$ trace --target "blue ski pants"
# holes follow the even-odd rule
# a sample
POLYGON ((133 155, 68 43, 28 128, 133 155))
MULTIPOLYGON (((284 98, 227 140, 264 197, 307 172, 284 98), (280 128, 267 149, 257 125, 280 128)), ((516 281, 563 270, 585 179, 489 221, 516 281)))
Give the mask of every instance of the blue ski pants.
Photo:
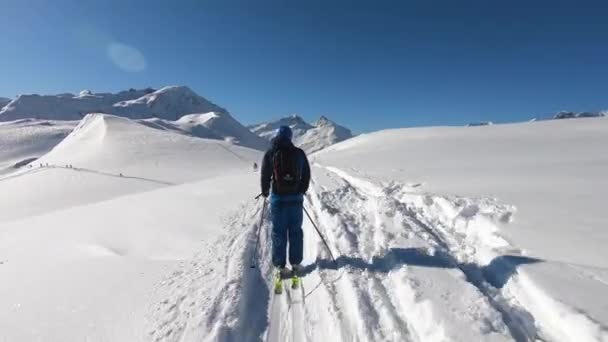
POLYGON ((297 265, 301 263, 303 258, 303 233, 302 229, 303 217, 303 201, 271 201, 272 232, 272 262, 275 267, 285 267, 287 256, 287 247, 289 244, 289 263, 292 265, 297 265))

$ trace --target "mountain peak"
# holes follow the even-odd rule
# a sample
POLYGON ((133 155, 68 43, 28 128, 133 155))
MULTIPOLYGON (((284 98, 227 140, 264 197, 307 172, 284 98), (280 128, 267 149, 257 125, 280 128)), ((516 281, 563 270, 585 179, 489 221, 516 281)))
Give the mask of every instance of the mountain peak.
POLYGON ((293 130, 293 141, 295 145, 310 153, 319 150, 335 143, 352 137, 352 133, 348 129, 336 124, 325 116, 322 116, 312 125, 307 122, 295 113, 277 120, 249 126, 250 130, 263 138, 270 140, 275 137, 276 131, 280 126, 287 125, 293 130))
POLYGON ((150 88, 139 90, 131 89, 115 93, 94 93, 89 90, 84 90, 76 95, 71 94, 49 95, 21 95, 13 101, 0 108, 0 121, 10 121, 27 118, 35 118, 53 120, 79 120, 88 113, 100 112, 135 119, 154 118, 154 117, 172 120, 176 120, 187 114, 196 113, 219 112, 228 112, 223 108, 218 106, 197 94, 187 86, 174 86, 165 86, 158 90, 150 88))
POLYGON ((321 116, 315 123, 314 125, 318 127, 319 126, 321 126, 330 125, 335 124, 325 116, 321 116))

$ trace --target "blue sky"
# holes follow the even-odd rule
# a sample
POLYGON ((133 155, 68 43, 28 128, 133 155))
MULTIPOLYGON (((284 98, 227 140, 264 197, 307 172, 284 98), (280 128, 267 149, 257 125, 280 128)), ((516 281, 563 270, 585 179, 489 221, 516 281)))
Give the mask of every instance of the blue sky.
POLYGON ((503 122, 525 120, 563 110, 608 110, 607 82, 608 78, 608 2, 568 1, 323 1, 311 0, 135 1, 2 0, 0 18, 0 96, 10 97, 22 93, 51 94, 89 89, 98 92, 176 84, 188 85, 201 95, 227 108, 243 123, 253 123, 297 112, 310 121, 323 114, 360 132, 383 128, 428 125, 457 125, 484 120, 503 122), (113 61, 108 50, 117 50, 118 57, 113 61))

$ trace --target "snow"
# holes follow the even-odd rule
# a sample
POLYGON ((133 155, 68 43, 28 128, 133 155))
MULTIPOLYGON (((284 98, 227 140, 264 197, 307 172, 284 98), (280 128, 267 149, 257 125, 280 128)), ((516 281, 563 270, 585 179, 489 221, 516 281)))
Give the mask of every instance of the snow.
POLYGON ((176 120, 186 114, 194 113, 219 112, 226 112, 226 110, 201 97, 185 86, 168 86, 158 90, 148 89, 138 90, 132 89, 115 94, 105 93, 95 94, 87 90, 82 91, 77 95, 68 94, 52 95, 20 95, 0 110, 0 121, 10 121, 28 118, 34 118, 52 120, 79 120, 87 114, 98 112, 117 115, 135 119, 156 117, 171 120, 176 120))
POLYGON ((220 141, 195 138, 149 128, 128 119, 102 114, 86 116, 69 136, 31 166, 0 178, 0 241, 0 270, 3 280, 0 285, 0 327, 2 338, 8 341, 58 340, 63 341, 132 341, 145 340, 143 328, 152 290, 162 275, 186 260, 201 247, 201 241, 212 240, 221 233, 222 219, 238 202, 245 201, 257 189, 255 175, 249 170, 253 161, 261 158, 260 152, 220 141))
POLYGON ((582 118, 604 117, 606 113, 602 112, 576 112, 564 111, 560 111, 553 116, 553 119, 561 119, 582 118))
POLYGON ((202 138, 223 140, 231 143, 260 150, 264 150, 269 146, 269 142, 254 134, 227 113, 223 112, 209 112, 211 113, 193 114, 185 115, 176 121, 172 121, 155 118, 139 120, 139 122, 149 127, 164 130, 172 131, 178 133, 202 138))
POLYGON ((523 267, 526 273, 508 284, 513 294, 537 320, 542 332, 550 336, 550 340, 596 340, 605 340, 608 310, 602 298, 606 288, 608 258, 604 247, 608 241, 604 228, 608 223, 608 218, 604 213, 603 196, 608 190, 606 175, 608 159, 604 149, 608 142, 608 119, 599 118, 593 120, 581 119, 461 128, 439 127, 389 130, 361 136, 331 147, 311 157, 318 163, 342 169, 366 179, 374 179, 381 183, 400 182, 414 186, 416 191, 433 196, 441 195, 444 203, 464 203, 445 218, 452 220, 466 212, 467 227, 471 227, 470 217, 489 216, 497 220, 497 233, 504 238, 504 246, 496 246, 494 253, 511 252, 540 259, 540 263, 523 267), (479 200, 504 203, 506 211, 502 214, 480 209, 479 200), (564 331, 555 333, 558 327, 564 331))
POLYGON ((294 144, 309 153, 313 153, 333 144, 350 138, 353 136, 350 130, 337 124, 323 116, 316 122, 312 125, 306 122, 300 117, 296 115, 292 115, 275 121, 248 126, 252 132, 269 141, 275 137, 277 129, 281 126, 285 125, 290 127, 293 132, 293 140, 294 144))
MULTIPOLYGON (((282 296, 272 294, 271 282, 269 209, 253 198, 259 191, 259 173, 252 172, 251 165, 262 158, 261 152, 225 141, 243 134, 222 129, 225 122, 232 130, 236 125, 220 110, 173 119, 134 120, 107 114, 87 114, 61 142, 45 142, 52 133, 32 126, 37 120, 0 123, 1 137, 11 136, 10 145, 0 156, 3 162, 33 155, 19 150, 21 143, 33 138, 40 159, 0 176, 0 234, 0 331, 6 341, 322 341, 329 339, 337 341, 608 341, 608 310, 604 299, 608 282, 605 248, 607 216, 602 212, 606 189, 608 118, 558 120, 475 127, 436 127, 388 130, 354 137, 311 155, 313 181, 304 204, 338 262, 334 262, 311 222, 305 216, 302 288, 286 288, 282 296), (258 227, 260 234, 259 250, 253 254, 258 227), (257 261, 257 268, 249 268, 252 257, 257 261), (213 140, 197 136, 213 135, 213 140)), ((321 120, 315 127, 332 126, 328 120, 321 120)))
POLYGON ((336 124, 325 117, 321 117, 314 125, 314 128, 307 131, 298 138, 294 139, 294 143, 308 153, 312 153, 320 150, 335 143, 343 141, 352 137, 353 136, 350 130, 342 126, 336 124))
POLYGON ((8 104, 11 100, 12 99, 1 97, 0 98, 0 109, 1 109, 8 104))
POLYGON ((294 113, 293 115, 279 119, 274 121, 247 126, 251 131, 257 134, 261 137, 269 141, 275 137, 277 129, 281 126, 288 126, 292 129, 293 135, 296 139, 310 129, 314 128, 314 126, 308 123, 302 118, 294 113))
POLYGON ((11 171, 14 167, 22 162, 38 158, 45 154, 66 137, 77 124, 77 122, 29 120, 21 120, 5 123, 0 123, 0 174, 11 171))

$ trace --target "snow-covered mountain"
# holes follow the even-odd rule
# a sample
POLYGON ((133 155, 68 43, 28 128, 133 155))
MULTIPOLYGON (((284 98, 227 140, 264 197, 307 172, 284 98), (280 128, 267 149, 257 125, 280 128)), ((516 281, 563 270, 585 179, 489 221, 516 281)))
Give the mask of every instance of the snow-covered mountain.
POLYGON ((283 125, 291 127, 293 134, 293 138, 294 144, 309 153, 313 153, 333 144, 350 138, 353 136, 351 131, 345 127, 339 125, 323 116, 314 124, 310 124, 297 115, 293 115, 274 121, 247 126, 250 130, 261 137, 270 141, 275 135, 278 128, 283 125))
POLYGON ((184 115, 194 113, 223 112, 227 111, 193 92, 192 90, 184 86, 169 86, 158 90, 150 89, 137 90, 132 89, 114 94, 110 93, 95 93, 85 90, 76 95, 72 94, 46 95, 20 95, 0 110, 0 121, 10 121, 20 119, 31 118, 51 120, 79 120, 89 113, 103 113, 126 117, 133 119, 139 119, 156 117, 175 121, 184 115))
POLYGON ((268 146, 269 142, 253 133, 235 119, 227 112, 210 112, 200 114, 196 113, 183 116, 177 120, 173 121, 155 118, 139 120, 139 122, 150 127, 166 130, 171 130, 180 133, 202 138, 224 140, 235 144, 252 148, 259 150, 265 150, 268 146))
POLYGON ((110 93, 95 94, 87 90, 81 91, 78 95, 64 94, 48 96, 32 95, 21 95, 7 104, 0 112, 0 122, 25 119, 30 120, 79 120, 88 113, 104 113, 139 120, 143 124, 157 129, 170 130, 184 134, 203 138, 224 140, 240 145, 260 150, 266 149, 268 142, 250 131, 230 115, 228 111, 212 103, 184 86, 170 86, 157 90, 151 88, 140 90, 132 89, 114 94, 110 93))
POLYGON ((294 139, 302 135, 310 129, 314 128, 314 126, 308 123, 298 115, 294 114, 274 121, 269 122, 250 125, 248 127, 251 131, 263 138, 269 141, 275 136, 277 129, 281 126, 285 125, 291 127, 293 133, 294 139))
POLYGON ((11 99, 2 97, 0 97, 0 110, 10 102, 11 102, 11 99))
POLYGON ((560 119, 581 118, 602 117, 606 116, 606 113, 604 111, 598 112, 578 112, 564 111, 560 111, 553 116, 553 119, 560 119))

